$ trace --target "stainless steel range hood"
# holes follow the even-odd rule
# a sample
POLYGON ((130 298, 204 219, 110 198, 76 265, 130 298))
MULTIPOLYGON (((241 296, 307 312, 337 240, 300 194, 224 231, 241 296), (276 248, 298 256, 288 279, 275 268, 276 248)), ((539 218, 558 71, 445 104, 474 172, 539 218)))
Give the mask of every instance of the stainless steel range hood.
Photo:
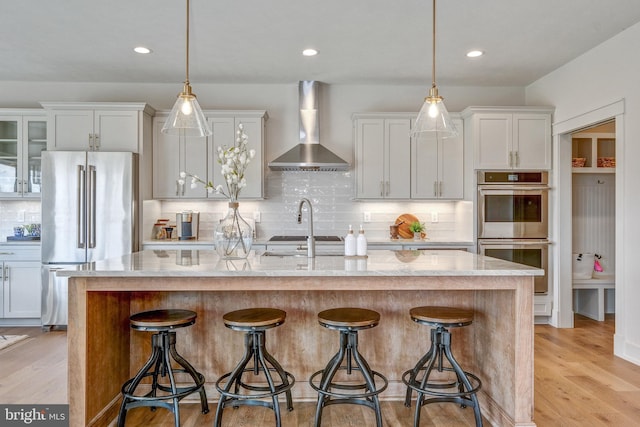
POLYGON ((300 143, 268 164, 270 170, 285 171, 340 171, 349 169, 349 164, 324 146, 320 144, 319 133, 319 96, 320 82, 314 81, 299 81, 299 109, 300 143))

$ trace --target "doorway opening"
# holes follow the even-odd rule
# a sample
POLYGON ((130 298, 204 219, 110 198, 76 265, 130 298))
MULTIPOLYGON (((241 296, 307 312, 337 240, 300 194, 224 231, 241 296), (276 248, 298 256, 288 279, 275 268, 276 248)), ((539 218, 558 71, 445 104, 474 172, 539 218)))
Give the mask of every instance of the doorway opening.
POLYGON ((573 308, 574 312, 597 321, 604 321, 606 315, 612 316, 615 311, 615 202, 616 186, 615 179, 616 151, 615 120, 611 120, 572 133, 572 274, 573 308))

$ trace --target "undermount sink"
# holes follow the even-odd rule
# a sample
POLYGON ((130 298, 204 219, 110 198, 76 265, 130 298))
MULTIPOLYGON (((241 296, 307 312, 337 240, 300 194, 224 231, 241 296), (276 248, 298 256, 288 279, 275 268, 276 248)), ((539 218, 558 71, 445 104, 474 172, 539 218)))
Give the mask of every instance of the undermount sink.
MULTIPOLYGON (((296 235, 290 235, 286 236, 280 235, 273 236, 268 240, 271 242, 305 242, 308 236, 296 235)), ((314 237, 317 242, 333 242, 331 241, 339 242, 343 240, 343 238, 339 236, 319 235, 314 237)))

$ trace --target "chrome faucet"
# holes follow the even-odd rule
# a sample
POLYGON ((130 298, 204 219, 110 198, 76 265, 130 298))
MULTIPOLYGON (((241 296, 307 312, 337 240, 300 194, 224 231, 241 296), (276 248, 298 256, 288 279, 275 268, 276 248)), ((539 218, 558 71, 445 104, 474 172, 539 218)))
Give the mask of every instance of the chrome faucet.
POLYGON ((311 202, 307 198, 302 198, 299 203, 297 215, 297 220, 298 224, 302 224, 302 208, 304 203, 306 202, 308 206, 308 216, 309 232, 307 238, 307 258, 315 258, 315 239, 313 231, 313 211, 311 202))

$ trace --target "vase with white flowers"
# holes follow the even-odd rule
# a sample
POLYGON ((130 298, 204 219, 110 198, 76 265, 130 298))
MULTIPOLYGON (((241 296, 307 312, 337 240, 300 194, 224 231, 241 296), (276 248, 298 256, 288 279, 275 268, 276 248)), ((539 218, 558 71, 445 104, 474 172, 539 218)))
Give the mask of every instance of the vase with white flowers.
POLYGON ((248 138, 244 131, 243 126, 240 122, 236 131, 235 143, 231 147, 223 146, 217 146, 217 161, 221 166, 221 173, 223 177, 224 184, 214 185, 211 181, 207 182, 197 176, 182 172, 181 178, 191 177, 191 184, 192 188, 200 183, 204 185, 205 189, 210 193, 214 192, 225 196, 229 200, 227 214, 214 229, 214 242, 216 250, 223 259, 243 259, 248 256, 253 240, 253 231, 251 227, 241 216, 238 209, 239 207, 238 198, 242 189, 247 185, 245 175, 246 168, 255 156, 255 151, 247 146, 248 138))

